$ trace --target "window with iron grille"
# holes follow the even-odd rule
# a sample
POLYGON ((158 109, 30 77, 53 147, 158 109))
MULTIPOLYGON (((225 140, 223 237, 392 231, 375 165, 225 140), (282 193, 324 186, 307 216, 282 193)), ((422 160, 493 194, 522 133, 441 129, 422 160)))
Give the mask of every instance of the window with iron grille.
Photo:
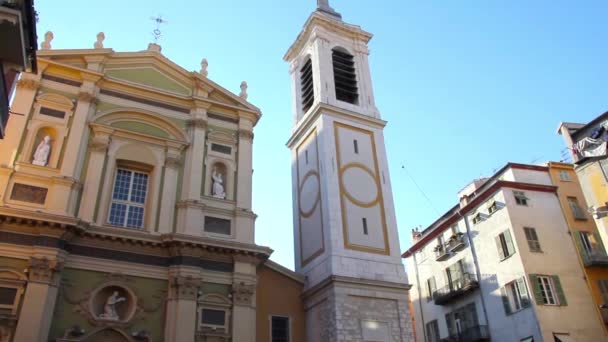
POLYGON ((524 230, 527 241, 531 252, 541 252, 540 242, 539 241, 535 228, 529 227, 524 227, 524 230))
POLYGON ((301 87, 302 109, 305 114, 314 102, 314 88, 313 75, 312 64, 311 59, 308 59, 300 71, 301 87))
POLYGON ((289 323, 289 318, 287 317, 276 316, 272 316, 271 321, 271 331, 272 335, 271 342, 290 342, 289 323))
POLYGON ((126 169, 119 168, 116 173, 109 216, 108 223, 112 225, 130 228, 142 228, 144 223, 145 202, 148 188, 148 174, 126 169))
POLYGON ((355 69, 354 57, 348 53, 337 49, 332 49, 332 56, 334 76, 336 97, 338 100, 354 104, 358 104, 358 90, 355 69))

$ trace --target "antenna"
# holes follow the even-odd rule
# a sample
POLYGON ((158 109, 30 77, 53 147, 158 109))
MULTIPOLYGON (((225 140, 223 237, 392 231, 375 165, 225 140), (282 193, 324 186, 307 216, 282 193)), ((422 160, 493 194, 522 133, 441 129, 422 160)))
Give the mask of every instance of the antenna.
POLYGON ((153 30, 154 42, 156 45, 162 34, 161 30, 160 29, 160 25, 168 23, 167 21, 163 19, 161 15, 156 16, 158 17, 152 17, 149 19, 155 21, 156 25, 156 28, 153 30))

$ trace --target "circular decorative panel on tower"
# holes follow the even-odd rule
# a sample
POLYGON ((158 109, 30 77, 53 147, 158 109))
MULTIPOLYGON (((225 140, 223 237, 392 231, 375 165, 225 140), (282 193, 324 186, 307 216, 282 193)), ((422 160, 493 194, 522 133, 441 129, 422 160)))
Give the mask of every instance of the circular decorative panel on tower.
POLYGON ((308 217, 312 215, 318 204, 320 200, 319 183, 319 175, 316 171, 311 170, 304 176, 299 189, 299 207, 300 215, 304 217, 308 217))
POLYGON ((378 201, 379 197, 377 180, 372 171, 364 165, 357 163, 351 163, 344 166, 341 170, 342 173, 341 182, 343 194, 353 203, 362 207, 373 207, 378 201))

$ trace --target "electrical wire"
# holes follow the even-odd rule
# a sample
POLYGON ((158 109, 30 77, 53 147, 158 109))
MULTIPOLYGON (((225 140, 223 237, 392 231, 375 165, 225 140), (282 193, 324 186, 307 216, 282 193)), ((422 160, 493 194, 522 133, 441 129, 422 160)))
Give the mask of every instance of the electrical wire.
POLYGON ((438 211, 430 199, 418 184, 412 176, 407 170, 403 164, 401 167, 411 180, 420 192, 424 197, 428 203, 431 208, 435 211, 436 215, 440 215, 438 211))

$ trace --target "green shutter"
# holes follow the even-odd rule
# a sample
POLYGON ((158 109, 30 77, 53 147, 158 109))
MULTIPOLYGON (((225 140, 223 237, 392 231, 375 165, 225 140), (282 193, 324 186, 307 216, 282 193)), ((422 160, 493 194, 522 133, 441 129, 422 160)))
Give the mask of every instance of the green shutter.
POLYGON ((526 286, 525 277, 524 277, 517 279, 517 283, 518 291, 520 296, 522 308, 525 308, 530 306, 530 301, 528 291, 526 286))
POLYGON ((581 236, 582 232, 578 231, 572 231, 572 237, 573 235, 576 243, 576 247, 580 256, 584 259, 583 260, 585 259, 585 249, 583 245, 582 238, 581 236))
POLYGON ((604 255, 606 255, 606 251, 600 236, 598 232, 594 232, 592 233, 595 241, 596 241, 596 246, 594 247, 604 255))
POLYGON ((505 257, 504 253, 500 239, 500 233, 499 235, 495 237, 495 241, 500 260, 504 259, 505 257))
POLYGON ((544 305, 544 304, 541 287, 538 281, 538 275, 534 274, 529 275, 531 286, 532 287, 535 299, 537 305, 544 305))
POLYGON ((506 245, 507 245, 507 250, 508 256, 515 254, 515 250, 511 235, 510 231, 508 230, 507 229, 504 233, 506 245))
POLYGON ((556 289, 557 294, 559 301, 559 305, 562 306, 567 306, 567 303, 565 295, 558 276, 552 276, 553 283, 556 289))
POLYGON ((506 315, 508 315, 512 313, 511 307, 509 301, 506 288, 505 287, 501 287, 503 288, 500 288, 501 296, 505 312, 506 315))

